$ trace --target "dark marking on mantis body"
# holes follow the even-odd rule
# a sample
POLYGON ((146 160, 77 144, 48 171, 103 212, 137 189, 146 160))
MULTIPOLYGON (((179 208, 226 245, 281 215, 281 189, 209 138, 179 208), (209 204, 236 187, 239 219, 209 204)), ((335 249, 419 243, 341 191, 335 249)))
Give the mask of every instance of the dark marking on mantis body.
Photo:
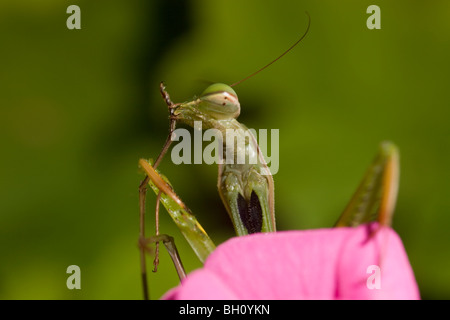
POLYGON ((243 223, 249 234, 260 232, 262 231, 263 222, 262 211, 261 205, 258 197, 255 192, 252 192, 248 202, 241 194, 238 195, 237 202, 240 217, 243 223))

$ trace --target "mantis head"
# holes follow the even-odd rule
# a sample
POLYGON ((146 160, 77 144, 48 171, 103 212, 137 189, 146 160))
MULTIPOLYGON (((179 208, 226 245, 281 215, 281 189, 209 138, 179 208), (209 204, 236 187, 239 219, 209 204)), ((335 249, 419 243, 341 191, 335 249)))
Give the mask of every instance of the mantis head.
POLYGON ((200 96, 200 97, 192 101, 177 105, 174 114, 178 120, 185 121, 202 120, 200 121, 221 120, 229 120, 236 119, 240 113, 240 104, 236 92, 228 85, 220 83, 209 85, 200 96))
POLYGON ((211 85, 207 87, 201 95, 198 100, 197 109, 201 112, 217 120, 223 120, 234 119, 238 117, 240 113, 240 104, 236 92, 228 85, 220 83, 216 83, 211 85))

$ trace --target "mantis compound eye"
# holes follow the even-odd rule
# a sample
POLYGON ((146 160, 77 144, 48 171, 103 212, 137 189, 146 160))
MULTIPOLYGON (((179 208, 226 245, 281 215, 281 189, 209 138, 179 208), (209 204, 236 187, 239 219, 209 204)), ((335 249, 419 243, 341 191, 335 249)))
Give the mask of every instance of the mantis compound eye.
POLYGON ((207 87, 200 97, 200 102, 198 106, 199 110, 219 120, 232 119, 237 118, 240 113, 240 104, 235 91, 229 86, 225 84, 220 83, 216 83, 207 87))

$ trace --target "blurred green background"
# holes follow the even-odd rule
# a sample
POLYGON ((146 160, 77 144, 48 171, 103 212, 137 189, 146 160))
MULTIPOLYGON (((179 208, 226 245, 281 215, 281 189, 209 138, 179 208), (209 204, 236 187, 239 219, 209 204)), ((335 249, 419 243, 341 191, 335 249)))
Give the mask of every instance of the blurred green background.
MULTIPOLYGON (((248 128, 280 129, 280 171, 274 176, 277 225, 280 230, 331 227, 357 186, 381 141, 388 139, 397 143, 401 153, 401 182, 394 227, 403 240, 424 299, 450 299, 450 193, 450 108, 448 89, 450 81, 450 1, 292 1, 224 0, 36 1, 10 1, 0 1, 0 138, 2 147, 0 197, 0 299, 138 299, 142 298, 139 272, 138 237, 138 184, 143 177, 136 164, 140 157, 157 157, 168 131, 167 110, 158 90, 159 81, 164 80, 174 102, 185 101, 202 92, 206 81, 233 83, 261 67, 291 45, 304 31, 307 24, 305 9, 310 13, 312 21, 310 33, 297 48, 261 74, 236 87, 242 107, 240 119, 248 128), (81 7, 81 31, 66 28, 67 8, 71 3, 81 7), (381 30, 368 30, 366 7, 375 3, 381 7, 381 30), (66 268, 73 263, 81 267, 81 290, 68 290, 66 268)), ((234 234, 216 189, 217 167, 204 165, 173 165, 167 156, 160 169, 169 177, 175 188, 214 240, 219 244, 234 234)), ((159 272, 150 276, 151 298, 158 298, 178 281, 167 254, 163 252, 159 272)), ((167 215, 162 214, 161 231, 175 236, 188 272, 201 266, 167 215)), ((153 211, 155 196, 149 194, 148 211, 153 211)), ((152 218, 147 218, 150 234, 153 227, 152 218)))

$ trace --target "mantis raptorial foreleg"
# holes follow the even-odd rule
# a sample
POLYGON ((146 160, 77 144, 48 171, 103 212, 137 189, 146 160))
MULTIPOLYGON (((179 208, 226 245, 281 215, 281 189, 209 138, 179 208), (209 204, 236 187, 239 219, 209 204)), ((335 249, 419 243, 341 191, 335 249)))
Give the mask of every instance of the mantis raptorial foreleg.
POLYGON ((168 235, 164 234, 160 234, 146 238, 140 238, 140 246, 145 249, 148 253, 152 253, 150 249, 146 245, 153 243, 158 244, 156 243, 162 242, 165 246, 173 262, 180 280, 184 279, 186 277, 186 273, 181 260, 177 249, 175 243, 174 238, 168 235))
POLYGON ((167 179, 161 175, 152 167, 151 162, 141 159, 139 163, 141 167, 149 177, 149 184, 155 193, 156 194, 161 193, 161 202, 172 218, 181 232, 194 250, 194 251, 202 263, 206 258, 215 248, 215 246, 205 231, 194 216, 180 198, 176 195, 167 179))
MULTIPOLYGON (((141 159, 139 162, 140 167, 144 170, 147 175, 149 184, 157 196, 157 213, 159 210, 159 202, 161 202, 199 258, 203 262, 210 253, 215 249, 215 245, 190 211, 173 190, 166 178, 158 173, 151 164, 151 162, 141 159)), ((147 238, 141 237, 140 242, 141 250, 148 251, 146 245, 153 243, 157 244, 162 240, 174 264, 180 280, 184 278, 186 274, 174 242, 173 238, 167 235, 157 235, 147 238)))
MULTIPOLYGON (((215 247, 211 240, 198 222, 181 200, 175 193, 166 179, 161 177, 155 170, 168 150, 172 142, 172 135, 176 126, 176 118, 174 115, 175 108, 179 105, 172 102, 163 82, 160 82, 160 92, 169 110, 170 126, 168 135, 161 152, 153 165, 144 159, 140 159, 139 163, 142 169, 146 172, 146 176, 140 185, 139 189, 140 203, 140 215, 141 231, 140 235, 141 239, 145 238, 144 228, 145 200, 147 185, 149 184, 157 195, 155 212, 156 236, 149 238, 140 244, 155 243, 156 248, 155 250, 154 267, 153 271, 156 272, 159 261, 159 204, 161 201, 185 237, 194 249, 201 261, 204 261, 209 253, 213 251, 215 247)), ((172 237, 166 236, 166 241, 163 242, 171 257, 180 279, 185 278, 185 272, 172 237)), ((148 296, 145 259, 145 248, 141 248, 141 260, 142 280, 144 283, 144 298, 148 296)))
MULTIPOLYGON (((141 261, 141 274, 143 285, 144 299, 149 299, 148 293, 146 269, 145 252, 145 248, 142 244, 141 240, 145 238, 145 205, 147 186, 150 180, 150 176, 146 174, 146 176, 139 186, 139 195, 140 217, 140 241, 139 243, 141 247, 140 257, 141 261)), ((165 142, 163 148, 154 164, 154 168, 156 169, 170 146, 172 142, 171 137, 176 125, 176 122, 173 116, 173 110, 176 105, 171 100, 169 95, 165 89, 163 82, 160 83, 160 92, 169 109, 170 117, 170 124, 169 133, 165 142)), ((158 191, 155 212, 156 229, 155 231, 157 237, 159 234, 159 203, 161 196, 161 192, 158 191)), ((159 262, 159 241, 156 241, 155 246, 156 245, 153 271, 156 273, 159 262)), ((175 264, 178 271, 179 267, 175 264)), ((172 247, 175 247, 174 243, 172 247)))

